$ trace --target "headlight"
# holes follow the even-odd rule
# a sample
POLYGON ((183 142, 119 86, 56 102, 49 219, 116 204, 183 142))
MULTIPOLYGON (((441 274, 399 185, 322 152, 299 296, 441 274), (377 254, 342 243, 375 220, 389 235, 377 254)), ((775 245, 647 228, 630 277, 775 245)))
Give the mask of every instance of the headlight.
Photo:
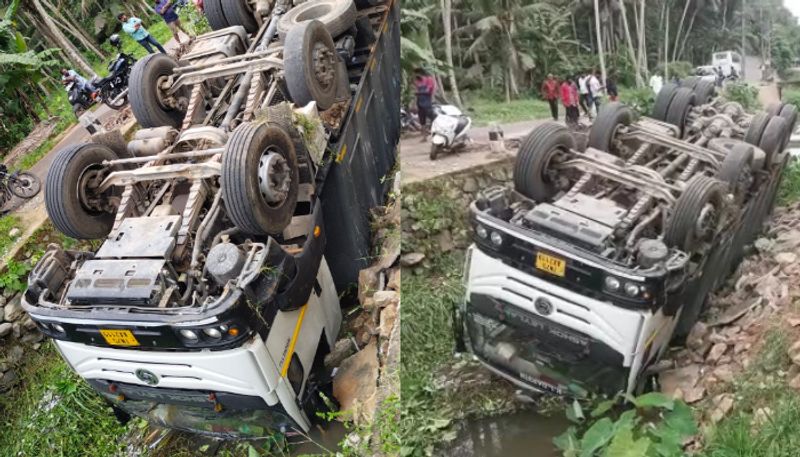
POLYGON ((503 244, 503 239, 501 235, 497 232, 492 232, 490 236, 490 239, 492 243, 495 247, 499 247, 503 244))
POLYGON ((63 334, 66 333, 64 328, 62 325, 55 323, 50 325, 52 326, 51 327, 55 332, 63 334))
POLYGON ((180 333, 181 337, 190 342, 194 342, 198 340, 199 338, 198 334, 195 331, 186 329, 182 329, 179 333, 180 333))
POLYGON ((221 323, 199 327, 189 328, 182 328, 176 331, 185 346, 192 347, 211 347, 230 344, 248 336, 249 329, 245 325, 241 325, 235 318, 221 323))
POLYGON ((619 290, 621 286, 621 285, 620 281, 616 278, 612 276, 607 276, 604 281, 604 284, 607 290, 615 292, 619 290))
POLYGON ((207 328, 203 330, 203 333, 207 336, 213 339, 217 339, 221 338, 222 334, 222 333, 219 328, 210 327, 212 328, 207 328))
POLYGON ((634 297, 638 296, 640 292, 640 288, 639 285, 632 283, 626 283, 625 286, 625 293, 630 296, 634 297))
POLYGON ((488 236, 488 232, 486 228, 482 225, 477 225, 476 229, 475 230, 477 235, 482 239, 486 239, 488 236))

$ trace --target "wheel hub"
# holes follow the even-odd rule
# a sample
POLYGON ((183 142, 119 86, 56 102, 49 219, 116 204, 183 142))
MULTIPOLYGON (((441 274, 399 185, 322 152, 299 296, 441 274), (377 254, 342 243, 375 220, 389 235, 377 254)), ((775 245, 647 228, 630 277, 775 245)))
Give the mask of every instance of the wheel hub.
POLYGON ((716 209, 713 204, 707 203, 703 208, 698 219, 695 229, 696 234, 698 238, 703 239, 712 234, 717 222, 717 218, 716 209))
POLYGON ((315 78, 323 88, 328 88, 332 86, 334 82, 335 72, 335 61, 333 52, 323 43, 317 42, 314 46, 312 53, 312 55, 315 78))
POLYGON ((96 191, 100 184, 108 173, 108 170, 97 166, 91 166, 83 171, 78 181, 78 189, 77 189, 79 201, 84 208, 93 212, 104 212, 102 199, 102 195, 98 195, 96 191))
POLYGON ((260 193, 269 204, 277 205, 285 201, 288 195, 291 183, 291 171, 288 163, 284 157, 275 151, 267 150, 261 157, 259 161, 258 176, 260 193))

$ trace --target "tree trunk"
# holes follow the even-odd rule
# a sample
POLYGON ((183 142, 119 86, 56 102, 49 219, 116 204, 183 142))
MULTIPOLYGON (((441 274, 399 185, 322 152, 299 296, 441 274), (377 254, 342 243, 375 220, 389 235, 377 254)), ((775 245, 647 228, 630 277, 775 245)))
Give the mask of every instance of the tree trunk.
POLYGON ((637 58, 636 53, 632 39, 627 18, 625 2, 621 2, 621 10, 624 30, 628 45, 628 50, 630 54, 631 62, 634 68, 637 88, 640 88, 644 86, 641 73, 639 67, 636 63, 637 63, 637 58))
POLYGON ((645 7, 646 1, 642 0, 641 3, 640 14, 639 37, 639 52, 640 64, 644 70, 645 77, 649 77, 648 61, 646 41, 646 22, 645 7))
POLYGON ((669 79, 669 21, 670 15, 668 9, 666 12, 665 30, 664 45, 664 74, 665 72, 664 80, 666 83, 669 79))
POLYGON ((61 32, 43 6, 40 0, 31 0, 31 2, 47 28, 48 32, 50 32, 60 48, 65 52, 71 62, 88 75, 93 74, 93 70, 86 60, 74 46, 61 32))
POLYGON ((448 77, 455 104, 461 107, 462 103, 458 89, 453 62, 452 37, 452 19, 451 15, 452 11, 451 4, 452 0, 441 0, 442 15, 444 28, 445 50, 448 67, 448 77))
MULTIPOLYGON (((70 34, 78 40, 86 49, 95 54, 101 59, 103 60, 107 57, 93 44, 80 33, 80 29, 69 23, 66 24, 61 20, 55 17, 51 17, 52 21, 64 31, 70 34)), ((60 12, 52 5, 48 2, 44 0, 43 4, 49 7, 54 14, 59 14, 60 12)))
POLYGON ((677 60, 677 56, 679 49, 680 40, 683 27, 688 10, 689 6, 690 6, 691 0, 686 0, 686 1, 676 34, 675 35, 675 43, 673 47, 673 51, 672 58, 673 61, 677 60))
POLYGON ((600 13, 599 0, 594 0, 595 23, 596 33, 596 37, 598 45, 598 50, 599 58, 601 69, 602 80, 602 84, 605 85, 607 76, 606 71, 605 60, 603 46, 602 36, 600 24, 600 13))
POLYGON ((60 10, 48 2, 45 2, 47 6, 51 8, 51 10, 57 14, 64 14, 65 23, 72 28, 70 31, 73 35, 76 33, 80 36, 76 36, 83 44, 89 48, 102 59, 106 59, 108 57, 92 42, 93 38, 87 34, 81 25, 74 17, 67 7, 60 10))
POLYGON ((691 18, 684 37, 679 54, 678 53, 678 58, 682 58, 684 54, 687 43, 690 36, 693 30, 693 26, 696 18, 699 7, 695 9, 691 18))

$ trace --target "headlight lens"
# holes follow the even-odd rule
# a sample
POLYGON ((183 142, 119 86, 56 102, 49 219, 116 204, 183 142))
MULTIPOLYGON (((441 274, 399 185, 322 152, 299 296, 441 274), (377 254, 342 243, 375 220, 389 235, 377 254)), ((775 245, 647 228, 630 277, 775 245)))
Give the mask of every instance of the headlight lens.
POLYGON ((497 232, 492 232, 490 236, 490 239, 492 243, 495 247, 499 247, 503 244, 503 239, 501 235, 497 232))
POLYGON ((181 337, 182 337, 186 340, 192 342, 197 341, 199 338, 198 334, 193 330, 185 329, 181 329, 180 332, 181 337))
POLYGON ((631 283, 626 283, 625 286, 625 293, 630 296, 634 297, 638 296, 640 292, 640 288, 637 284, 631 283))
POLYGON ((606 288, 610 291, 617 291, 620 289, 621 285, 620 281, 616 278, 612 276, 607 276, 604 281, 604 284, 606 288))
POLYGON ((211 328, 207 328, 203 330, 203 333, 209 337, 213 339, 217 339, 221 338, 222 334, 222 333, 219 329, 212 327, 211 328))
POLYGON ((485 239, 488 237, 488 233, 487 229, 483 226, 481 225, 477 225, 476 229, 476 233, 481 239, 485 239))
POLYGON ((64 328, 62 325, 55 323, 50 325, 52 326, 51 327, 55 332, 63 334, 66 333, 64 328))
POLYGON ((191 328, 184 328, 177 330, 179 336, 185 345, 193 347, 210 347, 228 344, 248 335, 249 330, 246 326, 240 325, 237 320, 233 319, 215 325, 191 328))

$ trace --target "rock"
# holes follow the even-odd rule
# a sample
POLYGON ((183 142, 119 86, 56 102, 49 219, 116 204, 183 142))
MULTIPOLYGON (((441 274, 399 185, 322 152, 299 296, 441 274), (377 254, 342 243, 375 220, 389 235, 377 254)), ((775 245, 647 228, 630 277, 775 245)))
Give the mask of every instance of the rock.
POLYGON ((713 370, 712 375, 718 379, 724 382, 729 382, 733 381, 734 373, 732 365, 728 364, 729 365, 721 365, 717 367, 713 370))
POLYGON ((796 390, 800 390, 800 374, 798 374, 789 381, 788 385, 792 388, 796 390))
POLYGON ((377 388, 379 370, 377 346, 373 341, 361 351, 345 360, 338 369, 333 381, 333 393, 340 405, 340 411, 346 411, 350 413, 350 418, 358 425, 372 423, 376 406, 377 388))
POLYGON ((710 418, 713 423, 717 423, 723 418, 732 410, 734 403, 734 398, 732 394, 726 394, 717 395, 712 401, 714 408, 711 414, 710 418))
POLYGON ((713 326, 727 325, 736 321, 749 312, 761 304, 763 297, 759 297, 750 303, 747 301, 742 301, 738 304, 730 308, 721 316, 717 320, 710 325, 713 326))
POLYGON ((712 347, 707 356, 706 359, 707 362, 715 365, 726 351, 728 346, 724 343, 716 343, 712 347))
POLYGON ((364 304, 367 298, 377 291, 381 289, 382 284, 380 282, 380 269, 373 266, 373 267, 366 268, 359 271, 358 286, 358 297, 360 303, 364 304))
POLYGON ((8 360, 11 364, 15 364, 23 358, 24 354, 24 350, 21 346, 15 345, 7 352, 7 356, 8 360))
POLYGON ((774 243, 770 240, 762 237, 763 238, 758 238, 754 243, 755 248, 759 251, 762 252, 767 252, 772 248, 773 244, 774 243))
POLYGON ((16 294, 16 291, 12 289, 4 289, 2 293, 3 297, 7 300, 9 299, 16 294))
POLYGON ((787 322, 790 326, 795 327, 800 326, 800 317, 794 316, 792 317, 787 318, 787 322))
POLYGON ((419 253, 409 253, 401 256, 400 262, 402 267, 411 267, 416 265, 426 258, 425 254, 419 253))
POLYGON ((796 341, 788 348, 787 353, 794 364, 800 365, 800 339, 796 341))
POLYGON ((38 331, 33 331, 35 332, 25 333, 19 341, 25 344, 30 344, 37 343, 43 341, 44 337, 42 333, 38 331))
POLYGON ((392 268, 388 274, 388 282, 387 287, 398 292, 402 291, 401 290, 401 268, 392 268))
POLYGON ((4 392, 8 390, 15 385, 19 378, 15 370, 10 370, 6 372, 0 378, 0 392, 4 392))
POLYGON ((38 329, 37 328, 37 324, 29 317, 31 316, 25 316, 25 317, 22 321, 22 326, 25 330, 30 331, 38 329))
POLYGON ((378 333, 382 339, 388 339, 391 335, 397 320, 398 311, 397 306, 389 306, 382 311, 380 317, 380 323, 378 329, 378 333))
POLYGON ((475 193, 479 190, 478 183, 476 179, 472 177, 466 177, 464 181, 462 188, 463 191, 470 194, 475 193))
POLYGON ((662 392, 667 395, 675 397, 676 391, 680 390, 681 396, 695 387, 700 377, 700 370, 701 366, 698 364, 692 364, 677 369, 665 371, 660 374, 659 379, 662 392))
POLYGON ((686 344, 690 349, 697 350, 703 347, 705 343, 704 341, 709 332, 708 328, 706 324, 702 322, 697 322, 693 327, 690 332, 687 338, 686 344))
POLYGON ((741 354, 742 353, 750 349, 752 343, 748 342, 738 342, 734 345, 734 349, 733 351, 735 355, 741 354))
POLYGON ((692 404, 698 402, 704 398, 706 393, 706 389, 702 386, 698 386, 691 389, 683 393, 683 400, 688 404, 692 404))
POLYGON ((785 266, 786 265, 793 264, 797 262, 798 258, 797 254, 790 252, 781 252, 775 256, 775 261, 780 264, 785 266))
POLYGON ((9 322, 13 322, 21 318, 24 314, 24 310, 21 305, 21 296, 17 295, 5 306, 4 311, 4 316, 5 320, 9 322))
POLYGON ((384 308, 388 306, 395 305, 399 303, 400 297, 396 291, 385 290, 383 291, 379 291, 373 294, 372 298, 375 304, 378 308, 384 308))
POLYGON ((21 230, 19 228, 15 227, 8 232, 8 237, 12 239, 16 238, 21 234, 21 230))
POLYGON ((7 300, 5 296, 4 295, 0 295, 0 307, 4 307, 7 303, 7 300))
POLYGON ((356 348, 351 339, 347 338, 336 341, 333 349, 326 355, 324 360, 325 366, 331 368, 340 366, 343 361, 354 354, 356 353, 356 348))
POLYGON ((15 322, 13 323, 12 324, 12 332, 15 338, 19 339, 22 335, 22 327, 20 323, 16 322, 15 322))
POLYGON ((0 338, 3 338, 11 334, 13 325, 11 323, 5 322, 1 324, 0 325, 0 338))
POLYGON ((456 248, 449 230, 444 230, 435 236, 435 240, 438 244, 439 248, 439 252, 445 253, 451 251, 456 248))
POLYGON ((764 407, 756 410, 754 414, 753 421, 751 422, 751 426, 756 427, 760 427, 767 423, 770 419, 772 415, 772 411, 769 407, 764 407))

